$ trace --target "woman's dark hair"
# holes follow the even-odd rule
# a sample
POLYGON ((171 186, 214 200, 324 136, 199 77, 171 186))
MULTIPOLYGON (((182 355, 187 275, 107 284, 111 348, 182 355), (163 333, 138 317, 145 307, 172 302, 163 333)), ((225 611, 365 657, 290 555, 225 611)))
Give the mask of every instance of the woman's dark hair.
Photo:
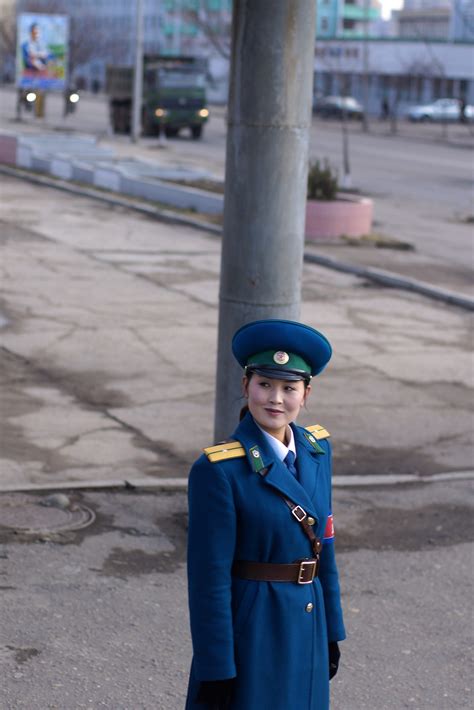
POLYGON ((248 405, 245 405, 241 408, 239 416, 239 421, 241 421, 249 411, 249 409, 248 405))

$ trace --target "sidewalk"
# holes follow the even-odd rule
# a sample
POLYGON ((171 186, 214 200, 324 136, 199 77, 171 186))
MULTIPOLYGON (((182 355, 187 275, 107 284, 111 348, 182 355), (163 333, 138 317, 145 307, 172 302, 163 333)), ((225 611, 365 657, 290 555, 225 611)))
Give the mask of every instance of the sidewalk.
MULTIPOLYGON (((0 384, 2 457, 0 471, 0 571, 3 618, 0 658, 2 670, 2 710, 183 710, 191 653, 186 594, 186 494, 148 491, 166 480, 182 478, 201 447, 211 442, 220 239, 201 232, 155 221, 131 212, 9 178, 3 180, 1 277, 3 290, 0 312, 8 322, 0 330, 0 384), (95 515, 94 523, 84 529, 68 530, 76 506, 95 515), (46 495, 66 485, 67 509, 46 495), (5 489, 48 487, 28 496, 5 489)), ((334 343, 334 362, 317 382, 301 423, 324 422, 333 437, 335 474, 377 474, 392 483, 391 474, 430 477, 437 472, 448 472, 445 482, 333 489, 343 606, 348 637, 341 646, 341 669, 331 685, 333 710, 468 709, 471 700, 472 520, 472 480, 459 480, 455 472, 472 469, 470 334, 472 317, 465 311, 416 296, 363 283, 358 279, 307 264, 304 269, 302 320, 321 328, 334 343)))
MULTIPOLYGON (((182 226, 160 223, 119 208, 8 178, 4 182, 0 219, 5 223, 2 265, 3 315, 8 321, 1 333, 3 368, 3 454, 0 487, 109 482, 140 479, 183 478, 200 448, 212 442, 212 432, 220 239, 182 226)), ((322 421, 336 441, 335 474, 432 474, 472 470, 472 436, 469 389, 472 385, 470 358, 471 316, 465 311, 402 292, 375 286, 355 277, 307 264, 304 270, 302 320, 323 330, 334 344, 335 357, 324 378, 315 383, 313 400, 301 423, 322 421)))
MULTIPOLYGON (((0 571, 4 617, 0 653, 3 678, 0 710, 183 710, 191 651, 187 610, 185 565, 186 497, 169 489, 180 486, 199 450, 212 442, 220 238, 207 232, 157 220, 130 210, 3 175, 0 211, 1 282, 0 319, 0 571), (60 488, 67 498, 48 498, 60 488), (7 492, 22 488, 33 493, 7 492)), ((323 377, 317 379, 301 424, 323 423, 333 435, 335 478, 377 475, 387 484, 404 474, 403 485, 334 489, 339 564, 348 637, 342 646, 341 670, 332 683, 333 710, 420 710, 471 707, 469 614, 472 595, 472 316, 468 311, 308 263, 304 265, 301 319, 326 333, 334 345, 334 358, 323 377)))
MULTIPOLYGON (((361 242, 351 244, 339 243, 308 245, 308 250, 330 260, 354 267, 385 271, 405 279, 408 287, 417 282, 424 286, 474 301, 472 273, 467 264, 471 260, 472 220, 467 176, 470 172, 465 160, 463 169, 457 170, 459 146, 467 140, 472 145, 473 137, 466 126, 451 125, 447 128, 450 139, 449 159, 445 152, 447 143, 439 138, 444 130, 442 126, 401 125, 402 140, 387 136, 388 125, 375 120, 371 125, 368 161, 377 163, 385 152, 387 161, 404 146, 409 161, 412 154, 412 146, 406 139, 439 146, 442 153, 438 162, 427 162, 433 172, 449 170, 448 188, 438 183, 440 201, 432 190, 424 191, 420 200, 391 195, 389 180, 382 190, 381 178, 364 182, 375 202, 374 239, 380 248, 361 242), (415 247, 415 251, 403 251, 405 245, 415 247)), ((40 121, 28 115, 22 123, 13 122, 15 92, 3 86, 4 107, 0 111, 0 126, 7 131, 24 135, 26 144, 41 146, 44 156, 35 161, 35 170, 54 161, 53 174, 57 177, 82 181, 91 179, 91 162, 96 162, 97 170, 94 179, 100 190, 116 190, 119 183, 131 195, 143 195, 149 200, 178 205, 202 212, 221 212, 221 196, 175 186, 163 181, 171 177, 191 178, 208 177, 223 180, 225 145, 225 106, 212 107, 213 118, 208 127, 210 142, 190 141, 186 138, 160 143, 156 138, 143 140, 133 145, 128 136, 113 136, 107 133, 108 120, 106 97, 84 94, 78 111, 63 120, 61 96, 49 96, 47 117, 40 121), (84 131, 100 136, 100 141, 94 149, 86 143, 92 139, 83 135, 84 131), (139 182, 146 184, 144 190, 138 187, 139 182), (56 143, 56 156, 51 152, 56 143)), ((337 122, 319 121, 313 128, 313 150, 330 152, 338 160, 340 126, 337 122), (320 136, 324 136, 326 145, 322 146, 320 136)), ((358 179, 364 181, 360 165, 361 155, 354 149, 363 137, 360 126, 351 124, 350 129, 356 142, 353 146, 353 165, 358 179)), ((416 144, 413 143, 413 159, 416 163, 416 144)), ((424 172, 414 179, 419 185, 424 172)))

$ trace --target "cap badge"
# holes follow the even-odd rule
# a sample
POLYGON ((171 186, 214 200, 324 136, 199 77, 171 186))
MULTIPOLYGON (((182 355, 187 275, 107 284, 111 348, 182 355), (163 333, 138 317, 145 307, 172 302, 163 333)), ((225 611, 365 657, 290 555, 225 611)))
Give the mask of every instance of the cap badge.
POLYGON ((289 360, 290 359, 289 354, 283 351, 277 351, 273 356, 273 358, 274 362, 280 365, 285 365, 289 360))

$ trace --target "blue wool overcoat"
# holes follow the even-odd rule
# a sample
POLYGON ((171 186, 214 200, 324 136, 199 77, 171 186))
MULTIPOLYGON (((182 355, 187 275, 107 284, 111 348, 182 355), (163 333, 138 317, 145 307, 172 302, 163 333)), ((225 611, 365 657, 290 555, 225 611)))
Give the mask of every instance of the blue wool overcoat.
POLYGON ((316 536, 323 538, 331 508, 331 449, 328 439, 318 441, 322 453, 313 448, 304 429, 292 423, 297 453, 298 480, 293 477, 283 463, 278 460, 251 415, 247 414, 231 437, 241 442, 246 455, 212 464, 204 454, 192 466, 189 482, 188 582, 191 629, 194 653, 189 683, 186 710, 201 710, 205 706, 194 703, 200 681, 238 677, 231 710, 326 710, 329 706, 328 641, 340 641, 345 637, 333 540, 328 540, 323 547, 319 577, 310 584, 242 580, 231 575, 233 560, 285 563, 312 556, 310 542, 282 498, 282 493, 316 519, 314 529, 316 536), (267 475, 255 471, 255 446, 260 454, 267 475))

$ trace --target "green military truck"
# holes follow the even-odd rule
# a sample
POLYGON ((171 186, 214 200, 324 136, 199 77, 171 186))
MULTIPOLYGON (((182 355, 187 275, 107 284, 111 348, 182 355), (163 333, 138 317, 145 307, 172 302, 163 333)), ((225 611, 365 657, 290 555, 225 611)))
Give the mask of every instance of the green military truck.
MULTIPOLYGON (((201 58, 178 56, 144 55, 142 118, 142 135, 159 135, 163 130, 167 137, 176 136, 181 129, 186 128, 190 130, 192 138, 199 139, 209 115, 206 99, 205 81, 206 77, 206 60, 201 58)), ((132 117, 133 68, 124 66, 108 66, 106 73, 106 90, 109 96, 110 119, 114 133, 130 133, 132 117)))

